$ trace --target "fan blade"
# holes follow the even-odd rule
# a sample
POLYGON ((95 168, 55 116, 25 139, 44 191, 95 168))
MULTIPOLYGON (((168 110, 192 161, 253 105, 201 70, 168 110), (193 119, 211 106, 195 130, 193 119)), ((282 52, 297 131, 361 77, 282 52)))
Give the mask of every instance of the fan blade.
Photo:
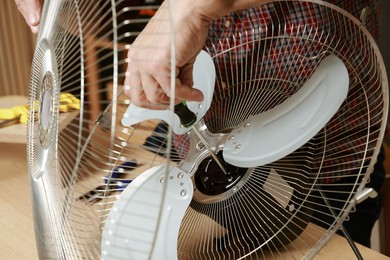
POLYGON ((110 212, 103 231, 102 244, 102 255, 104 259, 177 259, 177 241, 180 225, 186 211, 192 199, 193 193, 193 185, 189 175, 179 168, 165 165, 160 165, 147 170, 131 182, 121 194, 113 206, 110 212), (167 167, 170 167, 167 175, 167 167))
POLYGON ((347 69, 341 60, 333 55, 324 58, 316 70, 307 82, 293 95, 281 104, 263 113, 250 117, 246 120, 238 127, 231 132, 224 147, 223 156, 226 161, 231 164, 240 167, 254 167, 267 164, 282 158, 302 146, 321 130, 333 116, 337 111, 347 96, 349 84, 349 78, 347 69))
MULTIPOLYGON (((201 102, 193 102, 189 101, 186 103, 188 108, 197 115, 198 121, 204 116, 210 107, 214 92, 215 76, 215 68, 212 60, 209 54, 202 50, 198 55, 194 65, 193 73, 194 83, 194 87, 202 91, 205 99, 201 102)), ((132 104, 130 104, 125 113, 122 120, 122 124, 125 126, 129 126, 150 119, 160 119, 169 122, 174 118, 172 127, 174 132, 177 134, 183 134, 190 130, 187 128, 181 127, 180 120, 178 116, 171 110, 152 110, 138 107, 132 104)))

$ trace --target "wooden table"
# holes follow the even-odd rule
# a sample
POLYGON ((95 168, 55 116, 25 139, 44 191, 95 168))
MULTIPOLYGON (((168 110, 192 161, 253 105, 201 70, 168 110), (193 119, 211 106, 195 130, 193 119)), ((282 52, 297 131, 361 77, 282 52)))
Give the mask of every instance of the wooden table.
MULTIPOLYGON (((15 123, 6 127, 0 128, 0 142, 11 143, 16 143, 25 144, 27 140, 27 126, 19 123, 15 123)), ((28 98, 23 96, 6 96, 4 97, 0 97, 0 108, 11 108, 15 106, 28 105, 28 98)), ((65 127, 75 118, 76 118, 79 112, 77 111, 70 112, 64 113, 59 113, 59 132, 65 127)))
POLYGON ((0 143, 0 225, 1 229, 0 242, 0 259, 37 259, 37 252, 35 244, 34 227, 32 216, 31 198, 30 193, 29 181, 27 173, 26 144, 12 144, 0 143))
MULTIPOLYGON (((26 133, 27 129, 26 126, 24 126, 20 124, 14 124, 6 127, 0 128, 0 142, 15 143, 26 143, 26 133)), ((2 96, 4 97, 0 97, 0 108, 11 108, 15 106, 20 106, 29 104, 28 103, 28 98, 24 96, 2 96)))
MULTIPOLYGON (((38 259, 35 243, 34 226, 32 218, 32 213, 30 193, 27 171, 27 166, 25 144, 0 143, 0 224, 1 228, 0 245, 0 259, 38 259)), ((315 258, 316 260, 339 259, 356 259, 356 258, 346 240, 336 234, 319 253, 315 258)), ((364 259, 390 259, 389 258, 363 246, 358 245, 364 259)))

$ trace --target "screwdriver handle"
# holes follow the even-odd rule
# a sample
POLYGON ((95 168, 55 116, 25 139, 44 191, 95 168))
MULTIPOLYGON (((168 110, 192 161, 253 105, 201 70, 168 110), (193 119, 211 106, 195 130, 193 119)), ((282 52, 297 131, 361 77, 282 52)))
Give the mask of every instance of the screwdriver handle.
POLYGON ((197 118, 197 117, 194 112, 191 111, 187 106, 185 101, 184 101, 180 103, 176 105, 175 104, 174 110, 175 114, 177 114, 180 120, 182 126, 186 127, 187 128, 191 126, 196 122, 197 118))

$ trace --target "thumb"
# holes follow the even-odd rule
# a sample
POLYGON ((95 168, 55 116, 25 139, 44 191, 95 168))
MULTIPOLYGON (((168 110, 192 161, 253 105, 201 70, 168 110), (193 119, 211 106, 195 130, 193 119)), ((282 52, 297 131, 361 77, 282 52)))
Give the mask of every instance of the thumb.
POLYGON ((180 79, 182 84, 187 86, 192 87, 194 83, 193 80, 193 64, 191 63, 192 64, 187 64, 181 68, 178 76, 180 79))
POLYGON ((178 77, 181 83, 182 88, 177 89, 178 94, 180 98, 181 93, 182 94, 186 95, 188 101, 199 101, 203 100, 203 93, 199 90, 194 88, 193 85, 194 85, 193 78, 193 63, 189 63, 181 68, 178 77), (183 91, 183 88, 187 90, 183 91))
POLYGON ((18 9, 23 16, 26 22, 34 33, 37 31, 37 27, 39 24, 41 15, 42 7, 43 0, 15 0, 16 6, 17 4, 18 9))

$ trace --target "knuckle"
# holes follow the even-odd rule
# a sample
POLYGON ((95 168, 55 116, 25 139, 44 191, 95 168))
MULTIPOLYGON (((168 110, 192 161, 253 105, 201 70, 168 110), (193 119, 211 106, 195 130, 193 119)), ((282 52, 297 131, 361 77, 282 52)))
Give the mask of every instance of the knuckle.
POLYGON ((149 102, 153 104, 157 104, 161 103, 161 102, 160 98, 154 95, 148 97, 149 102))
POLYGON ((145 103, 146 102, 142 101, 142 99, 135 97, 130 97, 131 102, 136 106, 139 107, 145 107, 145 103))
POLYGON ((130 97, 131 96, 131 92, 130 87, 124 87, 124 90, 123 91, 126 96, 130 97))

